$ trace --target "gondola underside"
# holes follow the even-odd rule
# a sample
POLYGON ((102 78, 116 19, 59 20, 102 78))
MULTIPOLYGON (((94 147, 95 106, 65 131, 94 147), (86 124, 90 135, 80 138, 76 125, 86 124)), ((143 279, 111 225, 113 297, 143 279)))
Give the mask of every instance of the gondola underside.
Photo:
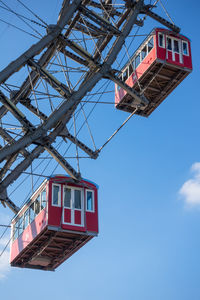
POLYGON ((92 233, 85 233, 79 232, 79 233, 71 231, 63 230, 60 228, 48 226, 28 245, 22 250, 16 258, 12 261, 11 266, 25 268, 38 269, 43 270, 54 271, 61 263, 67 259, 84 245, 96 235, 92 233))
MULTIPOLYGON (((151 66, 139 79, 134 85, 133 88, 139 93, 143 95, 148 99, 149 103, 147 107, 143 110, 138 110, 137 114, 141 116, 148 117, 163 101, 183 80, 192 70, 185 68, 179 68, 176 66, 157 59, 151 66)), ((127 93, 122 99, 116 106, 117 109, 125 111, 131 113, 135 110, 134 98, 127 93)))

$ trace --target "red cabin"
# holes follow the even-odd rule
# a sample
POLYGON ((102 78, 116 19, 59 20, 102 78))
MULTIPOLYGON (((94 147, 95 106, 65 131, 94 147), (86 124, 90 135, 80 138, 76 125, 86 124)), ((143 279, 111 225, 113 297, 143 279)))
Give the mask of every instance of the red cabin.
MULTIPOLYGON (((156 28, 151 33, 140 46, 122 70, 119 78, 139 93, 144 95, 149 101, 149 105, 143 110, 138 110, 137 114, 148 117, 155 109, 180 83, 192 70, 191 48, 189 39, 182 35, 173 32, 166 29, 156 28)), ((133 112, 135 108, 134 103, 134 98, 131 96, 122 88, 115 84, 115 105, 117 109, 129 112, 133 112)))
POLYGON ((42 184, 32 196, 30 200, 26 203, 12 221, 11 230, 11 239, 12 237, 10 260, 11 266, 26 268, 30 268, 46 270, 53 270, 95 236, 98 234, 98 197, 97 193, 98 189, 97 185, 87 180, 83 180, 77 183, 67 176, 62 175, 58 175, 45 180, 42 184))

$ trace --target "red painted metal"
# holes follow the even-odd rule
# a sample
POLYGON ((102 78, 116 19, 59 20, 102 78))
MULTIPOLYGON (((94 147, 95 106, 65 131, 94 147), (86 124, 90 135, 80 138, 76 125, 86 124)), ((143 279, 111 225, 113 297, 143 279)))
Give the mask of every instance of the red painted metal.
MULTIPOLYGON (((67 176, 59 175, 44 181, 40 187, 33 195, 28 203, 22 208, 18 214, 12 221, 12 239, 10 257, 11 266, 48 270, 53 270, 91 239, 98 234, 98 187, 93 183, 87 180, 83 180, 77 183, 67 176), (47 204, 45 208, 41 209, 32 222, 28 224, 21 234, 19 231, 22 225, 19 220, 25 224, 25 217, 27 210, 29 214, 30 219, 30 205, 34 205, 34 210, 36 207, 36 200, 45 188, 47 204), (72 201, 71 204, 71 208, 64 208, 63 192, 64 188, 73 189, 81 191, 82 206, 80 210, 72 208, 72 201), (55 184, 59 187, 61 194, 59 205, 54 207, 52 204, 52 189, 55 184), (94 198, 94 211, 86 211, 86 190, 92 191, 94 198), (72 223, 72 219, 74 219, 73 224, 64 224, 67 223, 72 223), (16 237, 16 231, 17 230, 18 236, 16 237)), ((40 195, 40 206, 42 199, 40 195)))
MULTIPOLYGON (((122 75, 130 65, 130 61, 133 63, 135 57, 140 53, 152 36, 155 44, 152 49, 129 76, 125 81, 125 83, 140 93, 142 91, 150 103, 149 107, 143 111, 138 110, 137 114, 144 116, 149 116, 154 109, 169 95, 192 70, 192 60, 190 40, 184 36, 162 28, 155 28, 145 40, 122 70, 122 75), (174 44, 176 40, 179 48, 179 53, 167 49, 167 41, 168 37, 174 44), (164 39, 164 47, 159 47, 159 34, 162 34, 164 39), (184 41, 188 46, 188 51, 187 55, 184 54, 183 47, 184 41), (163 84, 163 77, 165 81, 163 84), (160 89, 158 87, 160 83, 160 89)), ((123 110, 129 112, 134 112, 134 99, 115 83, 115 105, 117 109, 123 110)))

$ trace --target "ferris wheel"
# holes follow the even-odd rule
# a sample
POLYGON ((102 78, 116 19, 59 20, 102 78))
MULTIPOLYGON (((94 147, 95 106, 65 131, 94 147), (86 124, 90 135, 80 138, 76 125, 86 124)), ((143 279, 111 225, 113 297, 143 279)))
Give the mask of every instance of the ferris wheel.
POLYGON ((13 191, 9 194, 8 190, 12 183, 18 182, 17 188, 25 185, 28 178, 32 179, 32 192, 42 180, 56 173, 58 169, 69 175, 74 185, 83 182, 84 171, 80 171, 80 159, 97 159, 102 150, 133 115, 149 116, 153 111, 167 96, 192 70, 190 42, 187 38, 179 34, 180 28, 154 11, 158 2, 139 0, 135 1, 131 0, 122 1, 112 0, 99 1, 79 0, 64 0, 56 24, 48 24, 37 14, 20 0, 16 1, 31 15, 31 19, 19 13, 9 6, 4 1, 0 1, 4 9, 27 23, 31 29, 36 42, 3 69, 0 73, 0 113, 1 121, 0 134, 1 138, 0 159, 1 164, 0 175, 0 200, 3 206, 8 206, 16 215, 27 199, 20 203, 15 203, 12 198, 13 191), (102 107, 103 103, 113 110, 119 109, 130 113, 114 132, 101 132, 101 125, 105 118, 110 118, 102 107), (142 44, 133 53, 131 48, 134 43, 139 29, 144 26, 147 16, 161 24, 164 29, 156 29, 146 36, 142 44))

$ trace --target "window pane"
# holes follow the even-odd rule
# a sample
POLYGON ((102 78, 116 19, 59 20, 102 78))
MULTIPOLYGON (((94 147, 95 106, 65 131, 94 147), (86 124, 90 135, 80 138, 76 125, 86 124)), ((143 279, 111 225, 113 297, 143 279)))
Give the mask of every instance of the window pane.
POLYGON ((141 52, 141 56, 142 60, 146 57, 147 53, 147 46, 145 45, 141 52))
POLYGON ((19 218, 18 226, 19 224, 18 228, 19 227, 18 229, 19 231, 18 230, 19 234, 20 235, 23 231, 23 216, 19 218))
POLYGON ((138 54, 135 59, 135 68, 137 68, 137 67, 140 63, 140 54, 138 54))
POLYGON ((178 53, 179 53, 179 44, 177 40, 174 40, 174 51, 178 53))
POLYGON ((129 68, 129 77, 133 72, 133 68, 132 63, 130 63, 129 68))
POLYGON ((64 207, 69 208, 71 208, 71 189, 68 188, 64 188, 64 207))
POLYGON ((188 55, 188 43, 187 42, 183 42, 183 53, 184 55, 188 55))
POLYGON ((35 215, 34 206, 34 201, 30 206, 30 214, 29 212, 30 216, 30 223, 35 219, 35 215))
POLYGON ((40 211, 40 194, 35 201, 34 203, 35 203, 34 209, 35 211, 36 216, 40 211))
POLYGON ((158 36, 159 44, 160 47, 164 47, 164 38, 163 34, 159 34, 158 36))
POLYGON ((75 209, 81 209, 81 191, 79 190, 74 190, 75 205, 75 209))
POLYGON ((93 211, 94 210, 93 205, 93 192, 91 191, 87 191, 87 210, 89 211, 93 211))
POLYGON ((149 40, 148 45, 148 53, 152 50, 154 46, 154 42, 153 37, 149 40))
POLYGON ((172 50, 172 42, 171 38, 167 37, 167 48, 168 50, 172 50))
POLYGON ((19 226, 18 221, 17 221, 14 226, 13 229, 13 240, 17 239, 18 237, 18 228, 19 226))
POLYGON ((29 222, 29 209, 25 212, 24 217, 24 228, 26 228, 28 226, 29 222))
POLYGON ((46 207, 46 189, 44 189, 41 194, 41 210, 46 207))
POLYGON ((126 81, 128 77, 128 68, 126 68, 126 69, 123 73, 123 80, 126 81))
POLYGON ((60 190, 59 186, 53 186, 53 195, 52 204, 58 206, 59 204, 59 196, 60 190))

